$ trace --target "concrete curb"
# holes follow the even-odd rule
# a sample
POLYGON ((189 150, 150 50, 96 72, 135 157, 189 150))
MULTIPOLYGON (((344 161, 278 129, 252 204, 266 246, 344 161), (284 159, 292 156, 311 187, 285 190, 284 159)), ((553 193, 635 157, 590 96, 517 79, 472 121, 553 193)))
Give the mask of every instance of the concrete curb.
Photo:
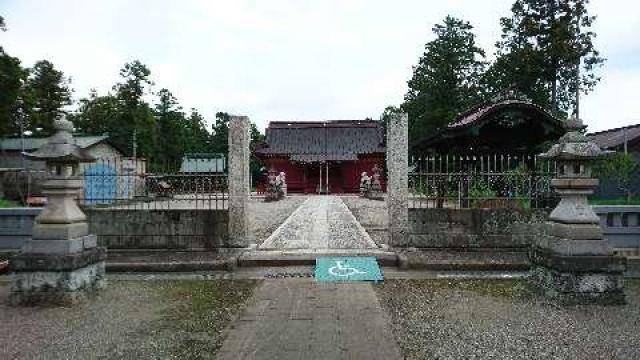
POLYGON ((222 260, 198 261, 178 262, 180 261, 163 262, 109 262, 107 258, 106 269, 107 272, 182 272, 205 271, 232 271, 236 269, 238 260, 235 256, 222 260))

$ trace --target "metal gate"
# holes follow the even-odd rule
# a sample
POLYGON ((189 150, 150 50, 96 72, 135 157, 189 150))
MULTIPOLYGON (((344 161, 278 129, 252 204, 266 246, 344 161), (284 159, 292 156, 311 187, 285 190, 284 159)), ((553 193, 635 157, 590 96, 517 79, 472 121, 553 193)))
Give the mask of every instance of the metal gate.
POLYGON ((85 184, 84 189, 84 202, 87 204, 111 204, 116 197, 117 189, 116 170, 113 166, 106 164, 93 164, 86 167, 84 173, 85 184))

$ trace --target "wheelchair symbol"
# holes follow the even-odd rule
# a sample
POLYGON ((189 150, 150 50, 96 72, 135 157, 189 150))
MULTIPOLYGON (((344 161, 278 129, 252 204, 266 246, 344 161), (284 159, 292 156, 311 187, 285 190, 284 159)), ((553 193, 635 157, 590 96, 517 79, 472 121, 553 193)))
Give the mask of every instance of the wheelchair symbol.
POLYGON ((342 262, 343 261, 336 261, 336 266, 331 267, 327 270, 331 275, 343 277, 348 276, 363 274, 366 274, 366 272, 361 271, 356 268, 352 267, 345 267, 342 262))

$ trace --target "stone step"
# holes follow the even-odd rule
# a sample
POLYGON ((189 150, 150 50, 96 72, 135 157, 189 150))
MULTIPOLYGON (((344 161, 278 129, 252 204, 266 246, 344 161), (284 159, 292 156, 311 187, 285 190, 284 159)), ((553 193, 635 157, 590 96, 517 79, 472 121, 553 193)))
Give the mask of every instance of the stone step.
POLYGON ((232 270, 236 268, 237 264, 237 255, 232 253, 224 253, 200 251, 185 252, 149 251, 115 251, 108 254, 106 265, 106 272, 183 272, 206 271, 232 270))
POLYGON ((398 256, 393 252, 378 250, 331 249, 288 249, 286 250, 258 250, 245 252, 238 259, 238 265, 241 267, 267 267, 292 266, 315 265, 316 257, 327 256, 372 256, 376 258, 380 266, 398 266, 398 256))
POLYGON ((531 265, 528 258, 528 252, 524 251, 461 251, 454 249, 447 250, 439 249, 422 249, 414 251, 408 251, 399 253, 399 258, 405 258, 409 269, 439 271, 528 271, 531 265))

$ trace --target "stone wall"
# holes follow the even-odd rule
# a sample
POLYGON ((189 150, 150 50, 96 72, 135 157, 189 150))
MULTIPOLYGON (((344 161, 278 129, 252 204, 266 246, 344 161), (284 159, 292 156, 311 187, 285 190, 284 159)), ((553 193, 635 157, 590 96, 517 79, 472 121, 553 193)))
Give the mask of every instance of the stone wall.
POLYGON ((21 247, 24 240, 31 237, 34 219, 43 210, 40 208, 5 208, 0 210, 0 250, 19 250, 21 247))
POLYGON ((511 249, 527 251, 537 235, 544 233, 543 224, 549 213, 538 210, 521 212, 507 209, 409 209, 409 226, 410 232, 407 246, 419 248, 486 249, 511 249))
POLYGON ((102 209, 101 208, 85 209, 90 226, 90 232, 98 235, 98 242, 100 246, 106 246, 109 250, 120 249, 166 249, 199 250, 229 247, 228 216, 228 211, 211 209, 185 210, 175 209, 165 210, 102 209))
POLYGON ((594 211, 600 218, 600 223, 605 238, 610 240, 613 248, 640 248, 640 206, 593 206, 594 211))

